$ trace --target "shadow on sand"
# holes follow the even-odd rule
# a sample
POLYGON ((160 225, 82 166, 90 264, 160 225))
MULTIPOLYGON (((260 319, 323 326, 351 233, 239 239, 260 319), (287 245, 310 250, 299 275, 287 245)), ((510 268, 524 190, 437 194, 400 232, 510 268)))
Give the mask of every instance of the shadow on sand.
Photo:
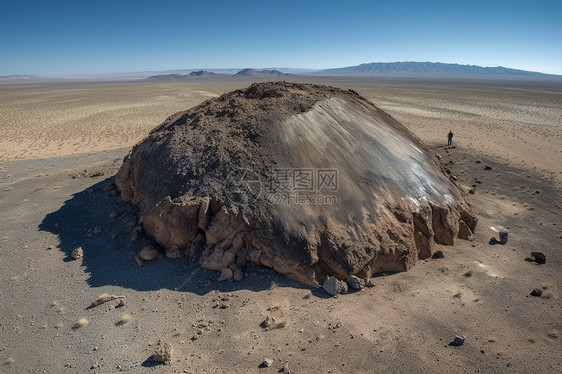
MULTIPOLYGON (((39 225, 39 229, 58 236, 60 243, 59 247, 66 255, 65 261, 73 261, 70 255, 76 247, 82 247, 84 254, 82 264, 89 275, 88 284, 93 287, 112 285, 142 291, 165 289, 184 291, 202 295, 214 290, 225 292, 246 289, 257 292, 277 286, 310 289, 306 286, 264 267, 250 266, 245 269, 246 276, 239 282, 217 282, 219 272, 202 269, 196 259, 187 258, 171 259, 164 257, 139 267, 134 258, 143 246, 151 243, 150 239, 141 234, 137 240, 131 240, 132 230, 134 226, 133 206, 123 201, 118 194, 106 191, 106 187, 112 184, 114 178, 109 178, 75 194, 56 211, 47 215, 39 225)), ((315 295, 321 297, 322 292, 315 292, 315 295)))

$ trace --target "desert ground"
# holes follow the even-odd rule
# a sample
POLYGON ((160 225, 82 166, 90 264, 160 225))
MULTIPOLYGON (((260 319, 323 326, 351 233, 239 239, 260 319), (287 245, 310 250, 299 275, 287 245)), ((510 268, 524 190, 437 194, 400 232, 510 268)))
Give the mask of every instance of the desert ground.
POLYGON ((374 287, 335 298, 261 267, 249 267, 240 282, 218 281, 219 272, 200 269, 196 260, 162 258, 140 265, 133 258, 151 239, 133 232, 135 221, 129 205, 113 190, 107 189, 129 149, 169 116, 228 91, 250 85, 250 80, 159 82, 107 82, 0 85, 0 298, 0 373, 113 373, 121 370, 136 373, 389 373, 562 373, 562 227, 560 222, 562 175, 562 85, 524 82, 416 80, 397 79, 299 78, 288 79, 332 85, 356 91, 398 119, 432 149, 457 178, 479 220, 473 241, 458 240, 455 246, 443 246, 444 258, 420 261, 411 271, 373 277, 374 287), (157 365, 150 358, 158 341, 171 344, 174 349, 170 365, 157 365), (510 231, 508 243, 491 245, 492 226, 504 226, 510 231), (122 297, 91 308, 91 304, 103 293, 122 297), (546 254, 544 265, 526 260, 534 250, 546 254), (260 325, 268 317, 276 317, 277 328, 265 329, 260 325), (454 147, 445 147, 448 130, 455 132, 454 147), (83 248, 83 259, 73 260, 70 254, 78 247, 83 248), (466 338, 462 346, 449 346, 457 334, 466 338), (542 296, 529 295, 535 287, 542 291, 542 296), (267 359, 273 360, 270 367, 259 367, 267 359))

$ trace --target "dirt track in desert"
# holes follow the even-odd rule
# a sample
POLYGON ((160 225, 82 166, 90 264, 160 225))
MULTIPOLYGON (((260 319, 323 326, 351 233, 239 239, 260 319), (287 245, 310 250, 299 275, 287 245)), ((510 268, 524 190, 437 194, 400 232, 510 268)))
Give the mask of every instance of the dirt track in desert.
POLYGON ((133 257, 150 241, 142 236, 132 241, 134 223, 125 203, 107 187, 129 148, 170 115, 228 91, 249 85, 250 81, 174 82, 111 82, 0 86, 0 254, 0 373, 83 373, 143 372, 230 373, 277 372, 286 366, 292 373, 446 372, 451 373, 552 373, 562 371, 562 299, 562 229, 560 225, 562 176, 562 86, 487 82, 375 81, 311 78, 312 83, 324 83, 355 91, 382 107, 429 145, 466 191, 479 221, 473 242, 459 240, 454 247, 442 247, 445 258, 419 262, 411 271, 373 278, 376 287, 331 299, 320 289, 311 289, 264 268, 247 268, 242 282, 217 282, 218 272, 203 270, 192 260, 163 258, 138 266, 133 257), (149 358, 159 338, 174 345, 172 364, 155 366, 149 358), (511 233, 506 245, 490 245, 491 226, 506 226, 511 233), (125 297, 89 309, 87 308, 102 292, 125 297), (535 250, 546 254, 545 265, 524 260, 535 250), (269 316, 275 317, 280 327, 267 331, 259 325, 269 316), (444 147, 448 130, 455 132, 455 148, 444 147), (448 346, 457 334, 467 338, 461 347, 448 346), (82 246, 84 258, 72 262, 71 251, 82 246), (270 368, 258 368, 266 358, 274 360, 270 368), (543 291, 540 297, 529 296, 534 287, 543 291))

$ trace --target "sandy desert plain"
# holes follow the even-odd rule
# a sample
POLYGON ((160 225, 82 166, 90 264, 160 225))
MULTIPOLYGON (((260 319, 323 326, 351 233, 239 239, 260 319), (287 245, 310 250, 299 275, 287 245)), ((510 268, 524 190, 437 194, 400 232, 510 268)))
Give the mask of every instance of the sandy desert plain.
POLYGON ((139 267, 133 258, 150 239, 142 236, 132 241, 132 218, 119 196, 105 191, 127 151, 170 115, 231 90, 248 86, 251 80, 159 82, 137 81, 0 85, 0 373, 111 373, 122 371, 137 373, 453 373, 562 373, 562 221, 562 84, 519 82, 289 77, 284 79, 332 85, 356 91, 394 116, 442 157, 441 162, 457 176, 460 187, 476 191, 467 197, 480 221, 473 241, 459 240, 455 246, 442 248, 445 258, 421 261, 411 271, 372 278, 377 286, 332 299, 321 289, 311 289, 265 268, 249 267, 240 282, 218 282, 218 272, 200 269, 196 260, 162 258, 139 267), (174 352, 171 365, 156 365, 149 359, 159 340, 173 344, 174 352), (506 245, 489 245, 493 226, 506 226, 511 233, 506 245), (88 308, 103 292, 125 297, 88 308), (260 325, 269 316, 281 322, 280 328, 265 331, 260 325), (546 254, 546 264, 525 261, 533 250, 546 254), (85 252, 82 261, 69 261, 71 251, 80 246, 85 252), (444 149, 448 130, 454 131, 456 148, 444 149), (467 337, 463 346, 448 346, 457 334, 467 337), (273 360, 270 368, 259 367, 266 358, 273 360), (543 291, 540 297, 529 296, 535 287, 543 291))

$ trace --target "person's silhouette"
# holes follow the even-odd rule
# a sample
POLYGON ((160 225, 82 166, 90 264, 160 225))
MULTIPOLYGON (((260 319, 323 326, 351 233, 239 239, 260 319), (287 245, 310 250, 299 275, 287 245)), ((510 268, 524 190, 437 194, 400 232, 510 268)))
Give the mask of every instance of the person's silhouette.
POLYGON ((451 146, 453 142, 453 136, 454 136, 452 132, 453 131, 449 131, 447 138, 448 136, 448 146, 451 146))

